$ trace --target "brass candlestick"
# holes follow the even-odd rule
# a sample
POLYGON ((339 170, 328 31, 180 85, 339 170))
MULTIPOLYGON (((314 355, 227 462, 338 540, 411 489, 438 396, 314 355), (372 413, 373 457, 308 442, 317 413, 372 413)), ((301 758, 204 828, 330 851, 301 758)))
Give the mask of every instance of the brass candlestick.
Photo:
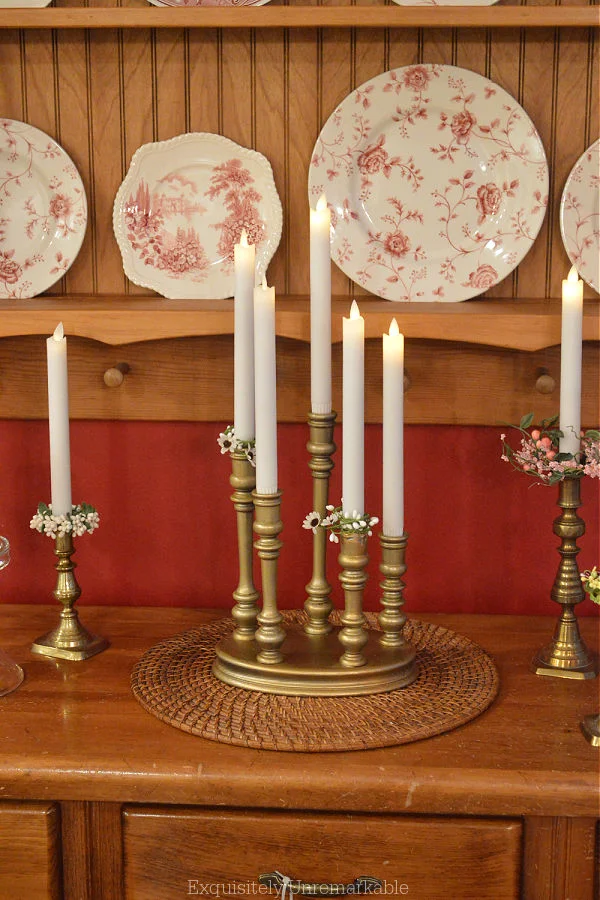
POLYGON ((283 527, 280 517, 281 491, 274 494, 260 494, 255 491, 253 497, 256 513, 254 531, 259 536, 255 544, 261 563, 262 597, 262 608, 257 617, 259 627, 254 637, 260 649, 257 658, 258 663, 274 664, 282 661, 281 646, 285 638, 285 631, 282 627, 282 617, 277 606, 277 570, 279 554, 282 544, 278 539, 283 527))
POLYGON ((405 661, 407 684, 416 679, 418 673, 415 650, 407 643, 403 633, 406 617, 403 611, 404 601, 403 595, 405 584, 402 578, 407 568, 405 558, 408 536, 405 532, 402 536, 392 536, 380 535, 380 542, 382 558, 379 569, 384 578, 380 585, 382 591, 381 602, 383 609, 379 616, 379 622, 382 632, 380 643, 385 647, 393 648, 402 653, 405 661))
POLYGON ((55 629, 38 638, 31 647, 32 652, 46 656, 77 661, 84 660, 99 653, 109 646, 108 641, 104 638, 90 634, 81 624, 74 605, 82 593, 74 575, 76 564, 70 559, 74 552, 73 537, 71 533, 57 535, 55 539, 55 553, 58 558, 55 568, 58 573, 56 587, 53 593, 56 600, 64 605, 60 615, 60 623, 55 629))
POLYGON ((562 539, 558 551, 561 557, 556 578, 550 595, 562 608, 552 641, 538 653, 533 663, 535 674, 581 679, 589 679, 595 677, 597 673, 594 657, 581 638, 574 608, 585 596, 576 559, 579 549, 576 541, 585 533, 585 522, 576 514, 580 504, 580 478, 564 478, 559 484, 559 494, 558 505, 563 512, 554 520, 553 532, 562 539))
POLYGON ((237 588, 233 591, 233 598, 236 602, 231 613, 235 623, 234 638, 239 641, 249 641, 254 640, 257 619, 259 594, 253 582, 253 527, 254 505, 252 494, 255 487, 255 469, 247 458, 246 453, 241 450, 231 451, 232 470, 229 483, 235 489, 231 497, 236 512, 239 568, 239 579, 237 588))
POLYGON ((365 629, 366 619, 363 612, 363 591, 368 578, 365 570, 368 563, 366 534, 347 534, 341 533, 341 550, 338 560, 342 569, 339 578, 344 590, 345 608, 341 615, 342 628, 339 633, 339 639, 344 649, 340 662, 345 667, 352 668, 363 666, 367 661, 362 651, 368 641, 368 635, 365 629))
MULTIPOLYGON (((313 495, 313 508, 323 518, 326 514, 330 473, 334 466, 332 456, 336 449, 333 439, 333 435, 336 412, 328 413, 312 413, 307 417, 311 435, 306 447, 311 457, 308 464, 312 473, 313 495)), ((306 633, 312 635, 324 635, 333 630, 329 620, 333 607, 330 597, 332 589, 326 578, 326 558, 327 536, 325 529, 317 528, 313 535, 313 568, 311 580, 306 587, 307 597, 304 606, 308 619, 305 629, 306 633)))

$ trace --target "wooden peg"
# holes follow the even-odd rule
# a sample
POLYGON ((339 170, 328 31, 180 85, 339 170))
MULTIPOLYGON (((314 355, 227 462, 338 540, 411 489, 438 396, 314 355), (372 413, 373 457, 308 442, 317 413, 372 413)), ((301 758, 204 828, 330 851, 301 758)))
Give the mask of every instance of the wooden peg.
POLYGON ((103 377, 104 382, 109 388, 118 387, 123 383, 124 377, 130 370, 129 364, 122 362, 120 362, 113 367, 106 370, 103 377))
POLYGON ((551 376, 546 368, 542 368, 538 370, 535 385, 537 391, 542 394, 550 394, 554 392, 556 385, 555 379, 551 376))

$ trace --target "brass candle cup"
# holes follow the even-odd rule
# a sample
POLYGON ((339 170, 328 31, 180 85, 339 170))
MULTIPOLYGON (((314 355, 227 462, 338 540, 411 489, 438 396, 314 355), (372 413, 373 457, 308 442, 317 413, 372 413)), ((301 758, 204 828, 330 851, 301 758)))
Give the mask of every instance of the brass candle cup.
POLYGON ((577 515, 577 509, 581 506, 580 491, 580 478, 566 478, 559 482, 559 497, 557 502, 562 511, 553 524, 553 531, 562 540, 558 550, 561 557, 556 577, 551 592, 551 598, 562 607, 551 642, 536 655, 533 662, 534 671, 538 675, 578 679, 591 679, 597 676, 597 661, 581 637, 574 607, 584 599, 585 595, 576 558, 579 552, 577 541, 585 532, 585 522, 577 515))
POLYGON ((238 586, 233 592, 234 606, 231 614, 235 623, 234 638, 239 641, 254 641, 258 611, 259 593, 254 584, 253 577, 253 528, 254 508, 253 493, 256 481, 254 468, 243 450, 233 450, 231 454, 232 473, 230 477, 230 484, 234 491, 231 497, 236 513, 239 572, 238 586))
POLYGON ((58 627, 38 638, 31 646, 31 652, 44 656, 79 661, 87 659, 101 652, 110 645, 106 639, 89 633, 81 624, 74 604, 82 593, 74 574, 76 566, 71 557, 75 551, 72 533, 58 534, 55 539, 55 553, 58 558, 56 565, 57 581, 53 595, 63 606, 58 627))

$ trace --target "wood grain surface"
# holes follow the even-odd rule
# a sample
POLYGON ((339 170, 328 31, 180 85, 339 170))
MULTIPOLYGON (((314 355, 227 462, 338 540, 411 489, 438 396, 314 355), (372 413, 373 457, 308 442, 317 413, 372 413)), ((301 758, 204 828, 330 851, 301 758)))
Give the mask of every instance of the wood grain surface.
POLYGON ((60 859, 60 817, 56 805, 51 803, 12 803, 0 803, 0 897, 10 900, 29 900, 33 897, 39 897, 45 900, 58 900, 61 896, 60 859))
MULTIPOLYGON (((471 637, 492 654, 500 673, 500 695, 488 711, 467 726, 423 742, 382 750, 328 754, 298 754, 248 750, 199 739, 158 721, 137 704, 129 688, 131 668, 146 648, 213 617, 201 610, 124 608, 84 608, 84 625, 111 640, 110 649, 82 664, 34 657, 28 649, 32 640, 56 621, 57 609, 50 606, 3 606, 0 635, 3 648, 26 669, 24 685, 2 700, 0 776, 4 799, 16 798, 194 804, 259 808, 384 813, 521 816, 526 815, 599 817, 598 752, 583 739, 578 726, 583 716, 598 709, 597 684, 533 676, 529 662, 551 634, 555 621, 549 618, 490 616, 422 616, 471 637)), ((597 622, 581 620, 582 635, 593 649, 598 648, 597 622)))

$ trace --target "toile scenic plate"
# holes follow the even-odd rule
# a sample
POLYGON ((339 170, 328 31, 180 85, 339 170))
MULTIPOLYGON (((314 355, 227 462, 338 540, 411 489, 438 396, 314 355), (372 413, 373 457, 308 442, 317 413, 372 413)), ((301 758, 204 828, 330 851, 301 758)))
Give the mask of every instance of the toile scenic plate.
POLYGON ((248 6, 260 6, 269 2, 269 0, 149 0, 147 1, 156 6, 185 7, 225 7, 248 6))
POLYGON ((560 208, 560 226, 564 247, 571 262, 576 268, 581 278, 596 291, 600 291, 600 140, 596 140, 580 157, 568 177, 563 191, 560 208))
POLYGON ((325 123, 315 145, 309 169, 309 199, 312 206, 324 192, 332 213, 331 256, 344 273, 369 291, 391 301, 461 301, 477 295, 504 279, 526 255, 539 232, 547 207, 548 169, 542 141, 527 114, 506 91, 481 75, 450 65, 420 64, 393 70, 367 81, 345 98, 325 123))
POLYGON ((37 296, 60 279, 71 266, 81 247, 87 224, 87 207, 84 186, 75 165, 62 148, 48 135, 26 123, 9 119, 0 119, 0 298, 22 299, 37 296))
POLYGON ((114 232, 121 251, 125 274, 135 284, 150 288, 171 299, 227 298, 234 294, 233 246, 239 241, 242 229, 246 230, 249 242, 256 246, 256 278, 260 282, 279 243, 282 225, 282 211, 270 164, 262 154, 243 147, 222 136, 208 133, 189 133, 164 141, 144 145, 135 152, 128 172, 116 196, 113 212, 114 232))

